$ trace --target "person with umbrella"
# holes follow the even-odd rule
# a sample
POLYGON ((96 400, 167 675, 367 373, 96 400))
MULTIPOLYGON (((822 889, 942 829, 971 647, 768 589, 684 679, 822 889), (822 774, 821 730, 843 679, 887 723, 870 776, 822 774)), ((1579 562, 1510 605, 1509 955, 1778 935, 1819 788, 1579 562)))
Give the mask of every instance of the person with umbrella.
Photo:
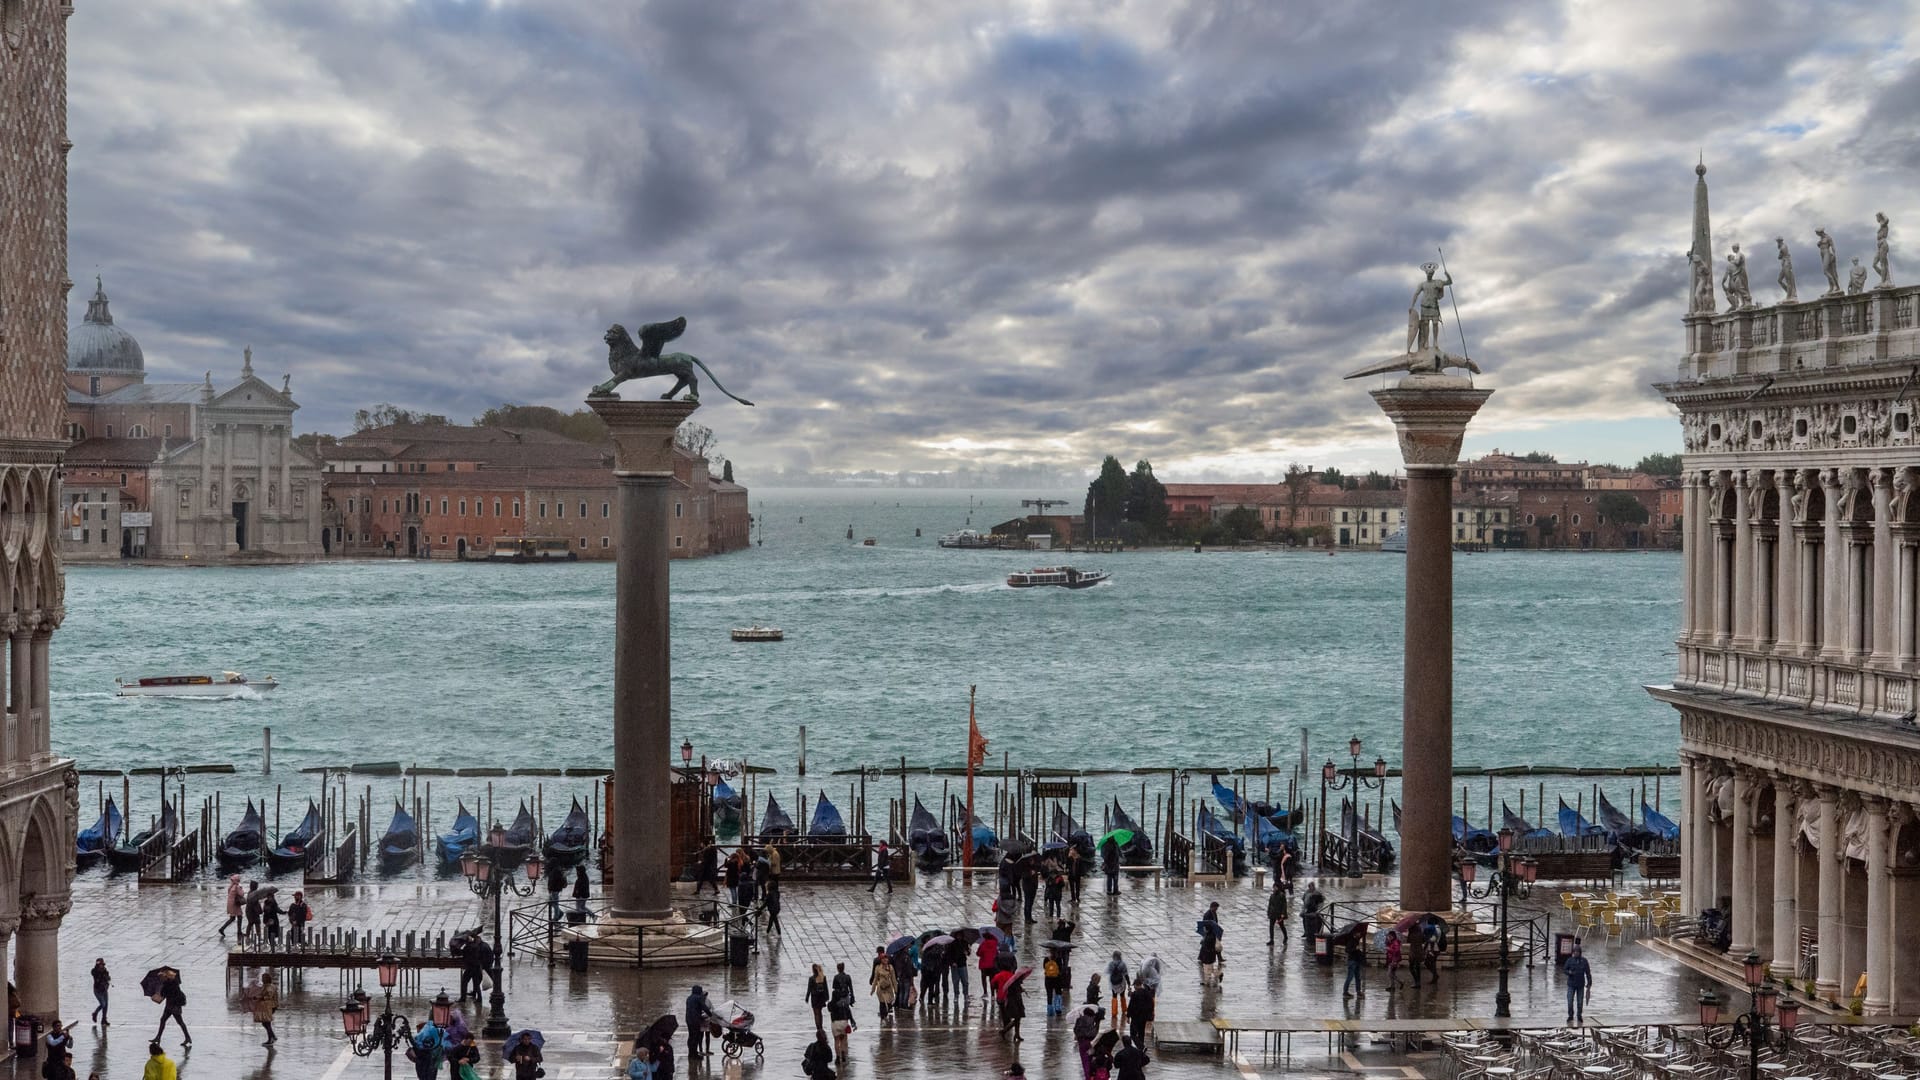
POLYGON ((947 959, 949 984, 947 995, 949 1001, 959 1001, 970 1006, 971 990, 967 969, 969 936, 978 932, 962 928, 952 932, 953 944, 949 946, 947 959))
POLYGON ((1129 1038, 1124 1040, 1121 1049, 1114 1055, 1113 1062, 1115 1080, 1144 1080, 1145 1075, 1144 1068, 1152 1061, 1145 1052, 1141 1040, 1129 1038))
POLYGON ((503 1058, 514 1066, 514 1080, 533 1080, 544 1071, 541 1067, 543 1060, 542 1047, 545 1039, 538 1030, 528 1029, 519 1032, 503 1046, 503 1058))
POLYGON ((1121 1037, 1117 1030, 1108 1030, 1099 1036, 1093 1043, 1089 1074, 1095 1080, 1106 1080, 1110 1075, 1113 1064, 1113 1053, 1121 1037))
POLYGON ((921 1005, 929 1009, 941 999, 941 989, 946 979, 947 951, 955 939, 945 934, 935 934, 920 945, 920 963, 921 967, 920 994, 921 1005))
POLYGON ((895 1011, 907 1008, 912 1004, 915 987, 914 975, 918 967, 918 941, 909 935, 895 940, 899 949, 889 948, 891 962, 894 969, 896 989, 894 1001, 895 1011))
POLYGON ((1218 986, 1221 978, 1220 966, 1222 958, 1221 942, 1223 931, 1218 919, 1218 902, 1213 902, 1197 923, 1196 930, 1201 939, 1198 958, 1203 986, 1210 984, 1218 986))
POLYGON ((416 1032, 407 1051, 407 1057, 414 1063, 417 1080, 434 1080, 444 1056, 445 1042, 442 1030, 429 1021, 416 1032))
POLYGON ((244 935, 248 940, 258 940, 261 934, 262 916, 262 902, 265 896, 271 893, 263 892, 258 881, 247 881, 248 890, 244 907, 246 919, 244 935))
POLYGON ((170 1017, 179 1026, 183 1039, 183 1046, 190 1047, 192 1042, 182 1011, 187 998, 180 984, 180 973, 174 967, 165 966, 150 970, 141 983, 142 993, 164 1004, 157 1032, 152 1041, 157 1045, 164 1033, 167 1021, 170 1017))
POLYGON ((660 1017, 636 1037, 635 1047, 645 1046, 649 1053, 656 1080, 671 1080, 674 1072, 673 1039, 678 1029, 679 1019, 668 1013, 660 1017))
POLYGON ((871 994, 877 999, 879 1017, 883 1025, 889 1020, 897 988, 895 969, 891 958, 887 953, 887 946, 877 947, 869 982, 871 994))
POLYGON ((1001 1035, 1004 1039, 1010 1035, 1013 1042, 1024 1041, 1020 1031, 1020 1024, 1025 1015, 1024 996, 1024 981, 1031 973, 1032 968, 1023 968, 1013 972, 1001 971, 994 976, 995 993, 1000 1003, 1001 1017, 1001 1035))
POLYGON ((1024 922, 1030 924, 1036 921, 1032 911, 1040 887, 1040 875, 1037 858, 1034 854, 1029 853, 1019 860, 1019 882, 1023 900, 1024 922))

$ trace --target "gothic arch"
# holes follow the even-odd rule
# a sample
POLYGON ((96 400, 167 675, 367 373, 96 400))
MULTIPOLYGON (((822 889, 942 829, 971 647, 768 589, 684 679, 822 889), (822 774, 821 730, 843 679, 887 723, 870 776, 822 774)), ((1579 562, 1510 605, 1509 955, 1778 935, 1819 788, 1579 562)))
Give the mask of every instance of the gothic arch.
POLYGON ((24 824, 16 865, 19 897, 65 894, 69 888, 66 873, 67 848, 71 845, 68 831, 62 827, 60 812, 55 809, 51 795, 43 795, 35 800, 24 824))

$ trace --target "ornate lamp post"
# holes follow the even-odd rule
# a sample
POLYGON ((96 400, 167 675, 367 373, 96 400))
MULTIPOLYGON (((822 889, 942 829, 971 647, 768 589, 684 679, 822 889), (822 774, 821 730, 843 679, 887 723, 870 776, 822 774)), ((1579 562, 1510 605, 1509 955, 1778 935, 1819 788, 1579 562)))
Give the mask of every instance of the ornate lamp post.
POLYGON ((489 1016, 482 1030, 484 1037, 503 1039, 511 1035, 512 1030, 504 1009, 506 998, 500 982, 505 954, 502 932, 501 902, 503 893, 510 892, 518 896, 530 896, 534 891, 542 871, 542 862, 537 853, 530 853, 525 860, 526 879, 524 885, 509 870, 500 857, 509 853, 503 843, 505 832, 495 832, 486 844, 470 848, 461 858, 462 872, 475 895, 492 899, 494 966, 489 974, 493 984, 489 1000, 489 1016))
POLYGON ((1500 948, 1495 1017, 1500 1018, 1510 1017, 1508 922, 1510 897, 1527 898, 1537 877, 1537 864, 1531 859, 1518 860, 1517 866, 1511 851, 1515 836, 1513 829, 1503 828, 1498 833, 1498 855, 1493 875, 1483 887, 1477 890, 1472 887, 1477 873, 1477 864, 1471 859, 1462 860, 1458 867, 1463 893, 1476 899, 1485 899, 1497 893, 1499 897, 1499 938, 1500 948))
MULTIPOLYGON (((1755 951, 1749 951, 1741 963, 1751 999, 1750 1010, 1736 1019, 1723 1039, 1708 1038, 1713 1045, 1724 1048, 1746 1043, 1749 1059, 1748 1080, 1759 1080, 1759 1054, 1771 1041, 1771 1024, 1776 1022, 1783 1037, 1791 1038, 1790 1033, 1796 1028, 1800 1004, 1789 999, 1781 999, 1778 990, 1767 981, 1766 965, 1755 951)), ((1723 999, 1711 989, 1703 989, 1698 1000, 1702 1027, 1711 1028, 1719 1022, 1723 999)))
POLYGON ((1363 742, 1356 735, 1349 740, 1351 766, 1344 776, 1330 758, 1322 768, 1322 806, 1326 806, 1326 795, 1329 790, 1336 792, 1348 789, 1353 791, 1355 805, 1345 869, 1349 877, 1361 877, 1359 861, 1360 796, 1363 791, 1378 788, 1384 793, 1384 782, 1389 768, 1384 758, 1377 757, 1372 770, 1373 778, 1369 779, 1363 774, 1358 764, 1363 742))
MULTIPOLYGON (((377 978, 384 992, 384 1010, 369 1027, 370 998, 358 988, 341 1008, 342 1025, 352 1051, 357 1056, 369 1056, 377 1051, 383 1054, 386 1080, 392 1080, 393 1051, 410 1045, 413 1034, 409 1018, 392 1012, 392 994, 398 978, 401 962, 391 954, 384 954, 376 962, 377 978)), ((431 1018, 434 1024, 444 1027, 450 1023, 453 1006, 442 989, 431 1005, 431 1018)))
POLYGON ((692 761, 694 748, 689 740, 683 737, 683 741, 679 748, 680 758, 682 762, 683 768, 690 767, 692 761))

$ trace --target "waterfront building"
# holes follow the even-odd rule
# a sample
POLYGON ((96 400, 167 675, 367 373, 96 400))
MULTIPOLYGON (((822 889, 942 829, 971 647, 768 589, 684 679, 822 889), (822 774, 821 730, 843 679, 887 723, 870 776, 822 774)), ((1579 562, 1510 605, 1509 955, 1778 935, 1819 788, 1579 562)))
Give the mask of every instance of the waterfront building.
POLYGON ((1679 711, 1684 792, 1682 893, 1687 911, 1719 907, 1731 913, 1732 956, 1755 948, 1780 975, 1815 979, 1820 996, 1845 1006, 1865 974, 1864 1010, 1869 1014, 1920 1011, 1920 822, 1920 729, 1915 726, 1915 680, 1920 671, 1920 453, 1912 382, 1920 361, 1919 286, 1881 285, 1856 292, 1808 290, 1797 303, 1739 304, 1716 312, 1704 165, 1694 199, 1694 274, 1678 376, 1658 389, 1680 410, 1683 441, 1683 591, 1676 677, 1650 692, 1679 711))
MULTIPOLYGON (((324 464, 324 544, 334 553, 461 559, 488 556, 499 541, 564 541, 570 554, 581 559, 612 559, 617 552, 612 448, 583 442, 544 429, 440 424, 396 424, 369 429, 317 447, 324 464)), ((707 460, 676 447, 670 505, 669 556, 691 558, 746 548, 750 523, 747 488, 710 476, 707 460)))
POLYGON ((98 280, 82 321, 70 329, 66 353, 66 433, 71 442, 60 543, 63 557, 78 562, 138 557, 213 561, 309 559, 321 554, 318 463, 293 443, 290 375, 276 388, 255 375, 251 349, 245 350, 239 375, 216 386, 210 371, 202 382, 150 383, 146 378, 144 353, 134 336, 114 322, 104 285, 98 280))
POLYGON ((65 0, 8 0, 0 5, 0 207, 0 394, 0 514, 7 555, 0 574, 0 760, 7 781, 0 788, 0 969, 12 952, 11 979, 22 1015, 52 1019, 60 1016, 58 935, 70 905, 78 811, 78 782, 73 763, 54 752, 50 744, 48 672, 51 639, 63 620, 64 578, 56 540, 60 524, 60 467, 65 449, 62 372, 66 348, 66 181, 65 76, 67 20, 73 9, 65 0))

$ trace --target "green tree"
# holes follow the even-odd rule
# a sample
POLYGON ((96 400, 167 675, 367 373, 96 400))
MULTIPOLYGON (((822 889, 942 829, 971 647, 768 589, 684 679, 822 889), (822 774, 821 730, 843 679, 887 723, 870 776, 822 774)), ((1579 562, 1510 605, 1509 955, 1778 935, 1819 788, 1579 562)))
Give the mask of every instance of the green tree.
POLYGON ((723 462, 723 473, 722 478, 724 482, 731 483, 735 482, 734 477, 733 464, 730 459, 723 462))
POLYGON ((1393 479, 1390 475, 1381 473, 1377 471, 1369 471, 1361 481, 1359 486, 1368 490, 1393 490, 1393 479))
POLYGON ((1115 456, 1109 454, 1103 461, 1098 476, 1089 485, 1084 511, 1097 536, 1110 538, 1119 536, 1120 523, 1124 519, 1131 490, 1131 484, 1127 474, 1115 456))
POLYGON ((1531 451, 1519 457, 1521 461, 1532 463, 1557 463, 1557 459, 1554 455, 1541 451, 1531 451))
POLYGON ((1643 504, 1625 491, 1609 490, 1601 493, 1596 500, 1596 508, 1608 523, 1619 526, 1644 525, 1649 519, 1650 515, 1643 504))
POLYGON ((1655 453, 1644 456, 1635 466, 1635 470, 1651 475, 1668 476, 1679 476, 1682 470, 1681 456, 1677 454, 1655 453))
POLYGON ((1220 524, 1235 542, 1260 538, 1264 531, 1257 511, 1248 507, 1236 507, 1222 516, 1220 524))
POLYGON ((411 411, 388 403, 381 403, 371 408, 357 410, 354 417, 354 431, 359 432, 391 425, 428 426, 444 426, 450 423, 445 415, 411 411))
POLYGON ((1320 475, 1320 481, 1325 484, 1346 488, 1351 487, 1348 479, 1336 468, 1329 468, 1322 471, 1320 475))
POLYGON ((1286 498, 1288 509, 1288 519, 1287 526, 1289 530, 1296 527, 1313 482, 1312 474, 1303 466, 1296 462, 1288 464, 1283 482, 1286 488, 1286 498))
POLYGON ((1165 486, 1155 477, 1151 464, 1141 459, 1128 479, 1129 489, 1125 513, 1126 518, 1138 527, 1139 539, 1158 539, 1166 534, 1169 516, 1165 486))
POLYGON ((603 421, 589 409, 584 408, 568 413, 546 406, 504 403, 484 412, 472 422, 477 426, 494 426, 543 430, 552 432, 587 443, 604 444, 611 438, 603 421))

